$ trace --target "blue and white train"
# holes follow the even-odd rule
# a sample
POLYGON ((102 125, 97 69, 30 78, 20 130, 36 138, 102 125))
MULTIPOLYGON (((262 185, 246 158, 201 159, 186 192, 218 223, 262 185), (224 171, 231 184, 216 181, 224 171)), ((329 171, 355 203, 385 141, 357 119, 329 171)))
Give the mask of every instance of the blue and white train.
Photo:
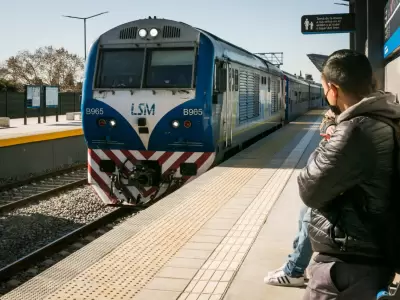
POLYGON ((240 148, 246 141, 275 128, 314 107, 321 106, 314 103, 314 97, 320 96, 315 85, 283 72, 266 60, 207 32, 184 23, 170 20, 149 18, 126 23, 103 33, 92 46, 86 64, 82 101, 83 129, 89 151, 88 156, 89 182, 105 204, 132 205, 143 204, 160 198, 192 180, 220 162, 229 151, 240 148))

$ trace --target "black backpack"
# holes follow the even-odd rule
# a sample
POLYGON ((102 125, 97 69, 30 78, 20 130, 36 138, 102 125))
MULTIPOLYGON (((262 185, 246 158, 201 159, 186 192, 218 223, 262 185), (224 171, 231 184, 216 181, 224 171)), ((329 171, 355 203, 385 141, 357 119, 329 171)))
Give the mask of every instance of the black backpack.
POLYGON ((392 177, 392 187, 390 204, 386 212, 382 214, 378 214, 374 216, 359 213, 360 220, 364 222, 364 226, 369 227, 378 245, 381 245, 382 253, 385 257, 388 265, 394 268, 395 272, 400 274, 400 120, 394 120, 379 116, 368 114, 367 116, 385 123, 393 128, 394 142, 395 140, 393 156, 394 168, 394 173, 392 177))

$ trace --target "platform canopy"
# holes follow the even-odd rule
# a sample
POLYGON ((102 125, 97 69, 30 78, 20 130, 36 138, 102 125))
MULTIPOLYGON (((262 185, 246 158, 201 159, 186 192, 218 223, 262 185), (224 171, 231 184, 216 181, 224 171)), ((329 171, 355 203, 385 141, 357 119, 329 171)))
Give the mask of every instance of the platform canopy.
POLYGON ((307 54, 307 55, 312 62, 321 73, 322 71, 324 62, 327 60, 328 56, 329 55, 311 54, 307 54))

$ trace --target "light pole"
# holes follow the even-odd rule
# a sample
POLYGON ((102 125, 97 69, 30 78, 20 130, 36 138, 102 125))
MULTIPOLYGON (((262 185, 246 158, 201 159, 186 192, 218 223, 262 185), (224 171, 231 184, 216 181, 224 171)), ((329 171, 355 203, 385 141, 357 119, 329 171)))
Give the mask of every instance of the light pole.
MULTIPOLYGON (((338 3, 336 2, 333 4, 338 5, 347 6, 351 6, 350 5, 346 3, 338 3)), ((342 0, 340 1, 347 2, 349 3, 351 1, 349 0, 342 0)))
POLYGON ((86 41, 86 20, 89 19, 108 13, 108 11, 87 17, 83 17, 69 16, 63 15, 63 17, 70 18, 79 19, 84 21, 84 46, 85 62, 87 57, 86 50, 87 52, 86 41))

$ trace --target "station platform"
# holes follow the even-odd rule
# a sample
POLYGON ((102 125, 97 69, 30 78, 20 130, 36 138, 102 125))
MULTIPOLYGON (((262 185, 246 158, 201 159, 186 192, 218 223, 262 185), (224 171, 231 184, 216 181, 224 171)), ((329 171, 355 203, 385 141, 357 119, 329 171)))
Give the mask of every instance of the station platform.
POLYGON ((131 217, 113 229, 1 298, 5 300, 32 299, 61 300, 125 300, 129 299, 144 300, 191 300, 302 299, 304 289, 268 286, 262 281, 268 272, 281 266, 290 252, 297 228, 301 201, 298 195, 297 176, 301 168, 305 165, 310 154, 320 142, 319 127, 324 110, 314 110, 292 122, 229 159, 150 207, 131 217))
POLYGON ((83 135, 81 120, 70 121, 66 119, 66 115, 60 115, 57 123, 56 120, 56 116, 46 116, 46 123, 43 123, 43 117, 41 117, 41 123, 38 125, 38 117, 27 118, 27 125, 24 125, 24 119, 22 118, 10 120, 10 127, 5 128, 0 126, 0 147, 4 147, 35 142, 44 141, 75 136, 83 135))

